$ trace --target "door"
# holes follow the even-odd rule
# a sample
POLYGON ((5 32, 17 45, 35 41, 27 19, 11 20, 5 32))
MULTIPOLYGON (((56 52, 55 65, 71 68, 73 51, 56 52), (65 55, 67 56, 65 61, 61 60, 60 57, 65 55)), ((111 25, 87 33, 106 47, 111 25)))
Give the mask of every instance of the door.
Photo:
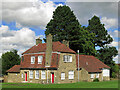
POLYGON ((54 83, 54 73, 51 73, 51 82, 54 83))
POLYGON ((25 72, 25 81, 27 81, 27 72, 25 72))

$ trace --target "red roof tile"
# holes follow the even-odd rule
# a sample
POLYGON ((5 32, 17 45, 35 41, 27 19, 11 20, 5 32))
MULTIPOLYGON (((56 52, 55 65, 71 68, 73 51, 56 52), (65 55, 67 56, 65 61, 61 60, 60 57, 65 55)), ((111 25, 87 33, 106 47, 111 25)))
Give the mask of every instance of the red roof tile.
MULTIPOLYGON (((57 42, 53 42, 52 44, 52 48, 53 52, 60 52, 73 53, 77 53, 65 45, 61 43, 58 41, 57 42)), ((23 53, 21 54, 32 53, 45 52, 46 50, 46 43, 41 43, 36 46, 37 45, 35 45, 23 53)))
MULTIPOLYGON (((106 65, 95 57, 94 56, 86 55, 79 55, 79 68, 83 68, 89 72, 101 72, 101 70, 99 69, 104 68, 110 68, 110 67, 106 65)), ((78 54, 76 54, 76 62, 78 68, 78 54)))
POLYGON ((14 65, 13 67, 6 71, 9 72, 20 72, 20 65, 14 65))
MULTIPOLYGON (((21 68, 45 68, 45 54, 33 54, 29 55, 24 55, 24 60, 25 61, 21 62, 21 68), (43 59, 42 64, 38 64, 38 59, 36 58, 40 55, 44 56, 43 57, 43 59), (36 57, 35 60, 35 64, 31 64, 31 58, 30 60, 31 56, 35 56, 36 57)), ((56 53, 52 53, 51 62, 51 64, 49 68, 57 68, 58 66, 59 59, 60 55, 56 53)))

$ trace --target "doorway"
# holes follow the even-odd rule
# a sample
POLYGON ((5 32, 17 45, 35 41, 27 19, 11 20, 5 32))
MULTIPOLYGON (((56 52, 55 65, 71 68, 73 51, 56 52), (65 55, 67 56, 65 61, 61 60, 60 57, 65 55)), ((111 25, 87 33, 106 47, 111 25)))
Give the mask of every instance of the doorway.
POLYGON ((54 72, 52 72, 51 75, 51 83, 54 83, 54 72))
POLYGON ((25 81, 27 81, 27 72, 25 72, 25 81))

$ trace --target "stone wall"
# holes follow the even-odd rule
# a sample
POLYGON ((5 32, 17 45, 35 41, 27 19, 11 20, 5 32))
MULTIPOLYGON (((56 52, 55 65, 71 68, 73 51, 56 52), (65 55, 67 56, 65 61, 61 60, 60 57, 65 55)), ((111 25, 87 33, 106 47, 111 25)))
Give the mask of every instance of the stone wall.
POLYGON ((20 73, 8 73, 7 79, 8 78, 7 82, 11 83, 15 83, 16 81, 16 83, 21 82, 20 73))
POLYGON ((75 54, 63 53, 60 54, 59 66, 57 71, 57 75, 56 79, 58 83, 72 83, 77 82, 77 79, 76 74, 77 76, 76 67, 76 58, 75 54), (71 55, 72 57, 72 62, 64 62, 63 59, 63 55, 71 55), (73 80, 69 80, 68 77, 68 72, 71 70, 75 71, 74 72, 74 79, 73 80), (64 72, 65 74, 65 80, 61 80, 61 72, 64 72))

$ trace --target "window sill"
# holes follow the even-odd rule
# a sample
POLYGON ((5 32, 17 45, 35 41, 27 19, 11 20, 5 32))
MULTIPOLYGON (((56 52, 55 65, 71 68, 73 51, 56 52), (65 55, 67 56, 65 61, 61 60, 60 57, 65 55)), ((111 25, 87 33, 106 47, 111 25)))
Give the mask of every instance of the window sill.
POLYGON ((40 78, 34 78, 38 80, 40 78))

